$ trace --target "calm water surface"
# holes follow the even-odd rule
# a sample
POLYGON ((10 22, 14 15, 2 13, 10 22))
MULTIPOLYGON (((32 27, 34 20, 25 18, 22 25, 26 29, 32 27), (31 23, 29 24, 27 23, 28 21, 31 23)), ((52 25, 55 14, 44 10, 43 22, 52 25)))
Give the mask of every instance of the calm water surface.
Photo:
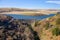
POLYGON ((11 16, 16 19, 34 19, 39 20, 50 17, 54 16, 55 14, 46 15, 40 16, 29 16, 23 15, 11 14, 7 14, 5 15, 11 16))

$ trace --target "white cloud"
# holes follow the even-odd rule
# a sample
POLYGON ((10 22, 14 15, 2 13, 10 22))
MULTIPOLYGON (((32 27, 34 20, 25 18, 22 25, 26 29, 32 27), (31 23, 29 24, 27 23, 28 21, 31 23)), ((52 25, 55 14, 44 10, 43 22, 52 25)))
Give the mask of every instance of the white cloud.
POLYGON ((49 3, 60 4, 60 1, 46 1, 46 3, 49 3))

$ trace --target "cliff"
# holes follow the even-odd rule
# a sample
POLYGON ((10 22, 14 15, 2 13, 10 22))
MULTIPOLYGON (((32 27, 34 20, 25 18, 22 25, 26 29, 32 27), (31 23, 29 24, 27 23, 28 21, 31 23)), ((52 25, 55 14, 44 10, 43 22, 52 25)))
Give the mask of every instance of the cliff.
POLYGON ((38 36, 36 31, 33 30, 31 26, 31 21, 33 20, 29 20, 19 19, 15 19, 12 17, 5 15, 0 15, 0 40, 40 40, 38 36))

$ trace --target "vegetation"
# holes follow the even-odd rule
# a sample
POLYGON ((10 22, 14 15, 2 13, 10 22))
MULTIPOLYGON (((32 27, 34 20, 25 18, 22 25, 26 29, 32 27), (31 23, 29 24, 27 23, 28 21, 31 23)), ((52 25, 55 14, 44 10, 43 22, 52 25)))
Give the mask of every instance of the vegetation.
POLYGON ((60 25, 60 19, 59 17, 56 21, 56 25, 60 25))
POLYGON ((32 29, 31 25, 28 25, 28 26, 33 34, 34 38, 34 40, 40 40, 38 35, 37 32, 32 29))
POLYGON ((45 26, 46 31, 48 29, 50 24, 49 23, 48 21, 45 26))
POLYGON ((39 20, 35 22, 35 27, 39 26, 41 24, 39 22, 41 21, 39 20))
POLYGON ((57 27, 52 30, 52 34, 57 36, 60 35, 60 28, 57 27))

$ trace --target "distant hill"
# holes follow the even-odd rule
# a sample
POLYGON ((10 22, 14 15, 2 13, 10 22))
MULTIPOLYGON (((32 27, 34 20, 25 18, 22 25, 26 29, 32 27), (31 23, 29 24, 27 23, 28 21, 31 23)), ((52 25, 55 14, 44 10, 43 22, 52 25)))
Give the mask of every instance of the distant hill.
POLYGON ((56 9, 28 9, 16 8, 0 8, 0 14, 15 14, 28 15, 43 15, 54 14, 58 12, 60 12, 60 10, 56 9))

